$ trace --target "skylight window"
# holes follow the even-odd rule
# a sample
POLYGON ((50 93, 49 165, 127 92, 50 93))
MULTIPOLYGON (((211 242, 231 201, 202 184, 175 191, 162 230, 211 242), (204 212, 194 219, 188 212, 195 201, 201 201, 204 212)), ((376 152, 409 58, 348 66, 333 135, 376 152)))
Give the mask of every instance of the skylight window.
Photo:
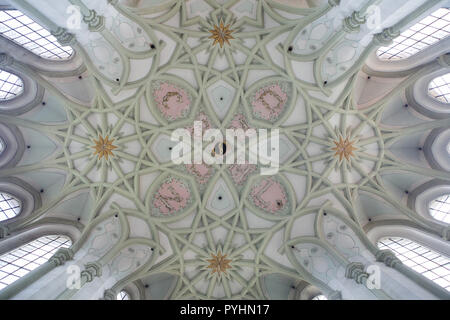
POLYGON ((318 295, 314 297, 313 296, 312 300, 328 300, 326 296, 324 295, 318 295))
POLYGON ((6 193, 0 193, 0 221, 4 221, 12 218, 16 216, 20 213, 21 209, 21 205, 19 201, 14 197, 6 193))
POLYGON ((450 34, 450 9, 446 8, 441 8, 436 11, 413 26, 394 39, 392 45, 388 47, 381 47, 377 52, 379 58, 383 60, 401 60, 409 57, 445 38, 450 34))
POLYGON ((21 79, 15 75, 0 69, 0 101, 10 100, 21 94, 23 91, 23 83, 21 79))
POLYGON ((129 294, 125 291, 121 291, 117 296, 117 300, 130 300, 130 298, 129 294))
POLYGON ((392 237, 394 238, 388 238, 378 242, 378 247, 383 250, 388 249, 394 252, 398 259, 399 259, 407 266, 431 280, 449 291, 450 291, 450 259, 438 253, 423 246, 408 239, 398 238, 392 237))
POLYGON ((45 236, 31 242, 0 257, 0 290, 9 285, 38 267, 48 261, 59 248, 66 248, 71 246, 71 240, 63 236, 53 235, 51 236, 45 236))
POLYGON ((73 53, 73 49, 68 46, 63 47, 51 33, 18 10, 0 10, 0 35, 1 35, 13 41, 39 56, 47 59, 56 60, 62 60, 70 58, 73 53))
POLYGON ((434 98, 441 102, 446 103, 450 103, 450 73, 449 73, 442 76, 436 78, 430 83, 429 88, 429 95, 434 98))
POLYGON ((450 224, 450 194, 439 197, 431 202, 429 207, 431 216, 435 219, 446 223, 450 224))

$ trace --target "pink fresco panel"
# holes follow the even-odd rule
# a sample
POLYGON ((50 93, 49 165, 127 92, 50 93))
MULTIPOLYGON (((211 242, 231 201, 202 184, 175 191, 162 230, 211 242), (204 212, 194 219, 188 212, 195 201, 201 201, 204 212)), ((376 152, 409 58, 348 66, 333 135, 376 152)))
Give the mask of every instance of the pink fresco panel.
POLYGON ((267 211, 274 213, 284 208, 287 202, 287 198, 286 193, 283 187, 279 182, 269 178, 260 181, 256 186, 254 186, 250 194, 252 198, 255 205, 260 208, 267 211))
POLYGON ((157 192, 154 198, 153 205, 162 213, 166 215, 184 209, 187 205, 191 196, 190 192, 186 185, 177 179, 172 179, 163 183, 157 192))
POLYGON ((253 112, 260 117, 265 120, 273 120, 279 117, 283 110, 288 98, 287 94, 283 90, 278 84, 274 84, 260 89, 257 91, 252 102, 253 112))
POLYGON ((183 89, 166 82, 162 82, 158 88, 154 90, 154 98, 157 104, 158 108, 165 118, 175 120, 185 116, 188 112, 190 107, 191 102, 188 93, 183 89))

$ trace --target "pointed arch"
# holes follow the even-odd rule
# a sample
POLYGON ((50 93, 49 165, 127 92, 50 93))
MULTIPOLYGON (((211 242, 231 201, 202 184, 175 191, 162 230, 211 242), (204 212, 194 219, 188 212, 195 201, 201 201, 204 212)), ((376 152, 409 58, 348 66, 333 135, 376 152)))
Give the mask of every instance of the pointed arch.
POLYGON ((0 290, 1 290, 38 267, 48 261, 59 248, 67 248, 71 246, 72 242, 68 237, 60 235, 47 235, 34 240, 11 251, 1 256, 0 257, 0 290))

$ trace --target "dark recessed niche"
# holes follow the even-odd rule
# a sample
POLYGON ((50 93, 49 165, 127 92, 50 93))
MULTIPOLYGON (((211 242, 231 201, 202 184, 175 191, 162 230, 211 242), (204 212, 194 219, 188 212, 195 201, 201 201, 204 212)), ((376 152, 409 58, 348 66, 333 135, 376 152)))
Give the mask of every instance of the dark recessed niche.
POLYGON ((84 78, 80 75, 79 77, 78 75, 78 79, 80 79, 80 80, 84 78))
POLYGON ((156 48, 154 44, 150 44, 150 48, 153 49, 155 49, 156 48))
POLYGON ((220 196, 219 195, 218 200, 222 200, 222 196, 220 196))
POLYGON ((41 104, 45 106, 46 104, 46 102, 41 102, 43 103, 41 104))
POLYGON ((44 193, 44 189, 41 189, 40 192, 43 193, 44 193))

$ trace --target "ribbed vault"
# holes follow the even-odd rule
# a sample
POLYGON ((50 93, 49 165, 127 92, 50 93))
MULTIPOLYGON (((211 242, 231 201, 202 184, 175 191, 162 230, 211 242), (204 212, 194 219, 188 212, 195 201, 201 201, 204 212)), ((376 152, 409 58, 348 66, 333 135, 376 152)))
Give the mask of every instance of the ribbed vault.
MULTIPOLYGON (((39 7, 32 1, 16 0, 11 2, 47 26, 63 45, 71 45, 77 54, 70 62, 73 71, 53 71, 5 53, 1 55, 0 66, 28 75, 37 87, 32 111, 14 112, 14 106, 0 116, 1 121, 19 132, 24 155, 15 164, 0 169, 0 179, 14 178, 38 192, 39 203, 29 215, 2 225, 5 234, 18 235, 24 230, 50 223, 70 225, 83 233, 69 251, 70 264, 78 264, 84 271, 81 290, 70 290, 41 280, 40 287, 55 290, 47 298, 112 298, 128 285, 138 286, 141 296, 177 299, 268 299, 269 283, 309 286, 332 297, 359 298, 445 297, 445 293, 427 282, 424 291, 410 292, 414 285, 386 270, 386 279, 398 281, 400 289, 367 290, 352 272, 355 262, 367 266, 388 261, 365 234, 381 224, 411 226, 445 242, 450 238, 448 225, 418 213, 409 195, 419 186, 435 180, 449 185, 450 175, 423 145, 429 136, 450 127, 448 115, 422 112, 422 104, 414 94, 414 85, 423 77, 450 67, 448 55, 436 56, 411 69, 388 73, 363 64, 378 47, 388 44, 406 25, 446 1, 416 1, 409 8, 383 1, 299 1, 299 8, 288 5, 293 1, 248 0, 88 1, 74 0, 40 1, 39 7), (193 129, 194 121, 202 121, 203 128, 280 129, 280 167, 277 175, 261 176, 262 164, 206 165, 174 165, 169 157, 175 144, 169 137, 176 128, 193 129), (68 5, 80 6, 83 19, 80 29, 65 30, 68 5), (383 19, 373 28, 369 7, 379 6, 383 19)), ((16 292, 24 282, 5 294, 11 298, 16 292)), ((51 271, 62 275, 65 271, 59 267, 51 271)))

